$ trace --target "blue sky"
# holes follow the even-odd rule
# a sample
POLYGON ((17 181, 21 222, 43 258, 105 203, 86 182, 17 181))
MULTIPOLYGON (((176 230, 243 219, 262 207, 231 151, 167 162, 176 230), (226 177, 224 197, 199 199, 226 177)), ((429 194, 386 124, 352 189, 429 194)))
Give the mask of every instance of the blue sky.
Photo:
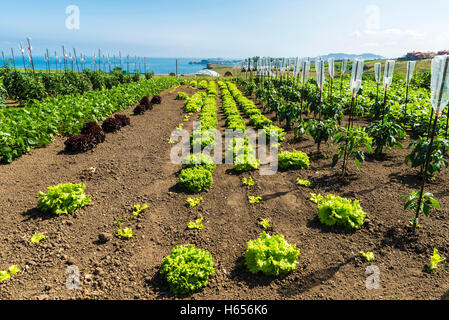
POLYGON ((333 52, 360 53, 372 52, 390 57, 398 57, 412 50, 436 50, 449 49, 449 2, 445 0, 424 1, 408 0, 338 0, 307 1, 297 0, 213 0, 119 1, 54 0, 40 1, 25 0, 19 2, 5 1, 0 12, 0 49, 9 52, 11 46, 16 50, 18 41, 31 37, 35 55, 42 54, 47 46, 52 52, 64 44, 68 48, 74 47, 86 54, 92 54, 100 48, 105 52, 127 54, 154 57, 213 57, 236 58, 251 56, 317 56, 333 52), (68 16, 65 12, 68 5, 77 5, 80 11, 80 30, 67 30, 65 21, 68 16))

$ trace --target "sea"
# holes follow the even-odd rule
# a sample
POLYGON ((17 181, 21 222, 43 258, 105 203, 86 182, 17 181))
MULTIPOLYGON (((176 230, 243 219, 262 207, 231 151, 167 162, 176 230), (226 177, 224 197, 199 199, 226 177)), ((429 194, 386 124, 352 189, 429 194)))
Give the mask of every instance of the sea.
MULTIPOLYGON (((130 57, 128 62, 126 57, 122 57, 121 63, 119 56, 102 59, 100 61, 91 57, 86 57, 82 62, 80 58, 76 59, 78 60, 67 58, 65 62, 61 57, 50 57, 48 63, 45 58, 37 55, 33 60, 35 70, 49 70, 53 71, 60 70, 72 70, 76 71, 84 69, 96 70, 100 69, 107 72, 115 67, 120 67, 124 70, 133 73, 137 70, 141 73, 150 72, 157 74, 165 74, 176 73, 176 61, 178 65, 178 74, 193 74, 207 67, 207 64, 197 64, 202 58, 169 58, 139 57, 130 57), (195 64, 188 63, 195 60, 195 64)), ((24 59, 20 56, 15 56, 14 62, 11 57, 5 56, 5 60, 0 65, 2 68, 7 63, 12 68, 24 69, 24 64, 27 69, 32 68, 31 61, 26 55, 24 59)))

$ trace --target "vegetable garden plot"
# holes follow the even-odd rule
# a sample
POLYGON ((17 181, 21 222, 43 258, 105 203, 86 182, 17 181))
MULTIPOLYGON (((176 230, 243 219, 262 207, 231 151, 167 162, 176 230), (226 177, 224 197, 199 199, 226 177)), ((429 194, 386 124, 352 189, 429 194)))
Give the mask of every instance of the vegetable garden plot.
POLYGON ((115 112, 125 109, 138 102, 142 96, 156 94, 177 83, 177 78, 168 77, 121 85, 109 90, 88 92, 82 95, 62 96, 55 98, 50 98, 35 102, 23 109, 15 108, 4 108, 0 110, 0 162, 9 162, 34 148, 42 147, 51 143, 51 138, 57 134, 70 135, 78 133, 85 122, 102 120, 115 112))
MULTIPOLYGON (((448 240, 444 232, 448 200, 446 196, 440 194, 441 211, 433 211, 423 222, 424 231, 416 244, 406 243, 404 230, 410 216, 402 211, 402 203, 396 199, 398 191, 410 191, 411 187, 389 175, 410 170, 404 163, 405 150, 395 149, 387 152, 391 156, 381 164, 376 160, 367 161, 356 181, 352 170, 345 183, 329 166, 330 158, 312 156, 307 160, 302 153, 293 151, 282 156, 288 166, 298 163, 302 170, 288 170, 269 177, 260 176, 257 170, 238 174, 226 172, 226 168, 214 166, 204 157, 198 159, 201 167, 207 167, 214 175, 214 186, 195 200, 191 197, 186 206, 186 194, 174 192, 172 188, 178 181, 176 173, 181 167, 166 163, 171 145, 165 142, 170 135, 170 131, 184 120, 184 102, 175 100, 177 94, 163 93, 161 106, 142 116, 132 118, 133 127, 119 135, 112 135, 108 150, 102 148, 98 153, 76 155, 71 161, 62 154, 58 159, 62 164, 53 164, 45 158, 22 178, 20 169, 34 157, 55 149, 51 146, 10 164, 6 188, 13 190, 11 181, 24 180, 13 188, 20 198, 15 201, 10 192, 0 196, 0 200, 6 204, 4 217, 20 226, 18 233, 25 233, 27 241, 37 232, 48 236, 31 247, 23 245, 19 234, 10 235, 8 242, 0 238, 0 244, 5 248, 1 258, 9 261, 0 270, 6 270, 17 261, 18 267, 22 270, 21 257, 33 260, 37 250, 43 250, 43 261, 51 270, 29 266, 26 273, 19 272, 0 286, 1 296, 35 296, 43 291, 48 297, 69 298, 78 297, 158 299, 162 296, 175 299, 181 297, 170 292, 187 293, 197 299, 303 299, 339 298, 343 299, 443 297, 445 286, 434 286, 448 277, 440 271, 447 253, 448 240), (37 195, 33 193, 37 172, 42 176, 41 189, 54 184, 52 180, 79 181, 79 172, 94 163, 99 175, 82 181, 86 186, 86 194, 92 197, 92 202, 72 215, 54 219, 23 221, 22 211, 36 205, 37 195), (69 292, 55 283, 64 283, 66 258, 82 270, 82 290, 69 292), (382 284, 388 283, 380 292, 365 289, 365 268, 373 263, 380 267, 382 284), (136 203, 148 203, 148 209, 135 216, 130 211, 136 203), (96 244, 99 232, 118 234, 100 245, 96 244), (188 270, 203 270, 201 278, 186 282, 188 270), (323 199, 316 195, 317 205, 309 203, 310 193, 322 194, 323 199), (426 264, 439 274, 421 271, 426 264), (358 228, 355 232, 346 231, 347 226, 358 228), (284 275, 272 280, 265 275, 284 275), (194 242, 195 249, 183 245, 194 242), (185 269, 183 261, 192 261, 185 269), (57 259, 46 258, 53 253, 57 259)), ((238 89, 230 83, 218 82, 223 97, 214 101, 222 104, 229 126, 246 127, 245 119, 252 111, 268 119, 275 114, 264 114, 250 97, 244 97, 244 85, 238 89)), ((293 134, 298 123, 294 117, 280 147, 312 155, 316 148, 306 134, 302 140, 295 140, 293 134)), ((197 95, 200 113, 213 124, 213 98, 197 95), (203 109, 207 98, 210 108, 203 109)), ((367 102, 374 104, 375 84, 369 82, 363 87, 365 95, 359 96, 359 107, 366 107, 367 102)), ((286 77, 279 87, 272 86, 285 102, 298 97, 293 90, 279 90, 291 82, 286 77)), ((313 117, 313 103, 304 102, 304 122, 313 117)), ((354 121, 356 125, 367 125, 359 115, 362 109, 358 109, 354 121)), ((323 102, 322 116, 327 118, 333 114, 323 102)), ((332 99, 347 109, 350 100, 346 97, 342 100, 332 99)), ((447 178, 447 172, 437 173, 437 183, 447 178)), ((390 90, 399 95, 400 87, 393 82, 390 90)), ((401 95, 398 99, 397 115, 402 115, 401 95)), ((9 223, 0 225, 0 232, 7 234, 9 223)), ((307 85, 308 98, 318 91, 307 85)), ((281 129, 286 123, 272 122, 281 129)), ((322 152, 330 154, 332 149, 324 147, 322 152)), ((196 167, 190 161, 184 169, 196 167)), ((242 141, 247 150, 251 150, 249 143, 242 141)), ((339 120, 344 124, 349 120, 345 117, 339 120)), ((413 88, 412 94, 415 101, 417 92, 413 88)), ((395 108, 386 117, 396 114, 395 108)), ((435 193, 436 186, 432 185, 430 191, 435 193)))

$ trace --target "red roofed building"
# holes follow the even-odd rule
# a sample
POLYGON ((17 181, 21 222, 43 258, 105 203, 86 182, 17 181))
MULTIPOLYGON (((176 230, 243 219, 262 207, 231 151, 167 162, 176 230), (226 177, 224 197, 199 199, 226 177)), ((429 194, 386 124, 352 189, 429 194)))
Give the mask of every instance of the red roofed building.
MULTIPOLYGON (((418 52, 414 51, 406 54, 405 59, 406 60, 416 60, 427 59, 432 58, 437 55, 435 52, 418 52)), ((447 53, 448 55, 449 53, 449 52, 447 53)))

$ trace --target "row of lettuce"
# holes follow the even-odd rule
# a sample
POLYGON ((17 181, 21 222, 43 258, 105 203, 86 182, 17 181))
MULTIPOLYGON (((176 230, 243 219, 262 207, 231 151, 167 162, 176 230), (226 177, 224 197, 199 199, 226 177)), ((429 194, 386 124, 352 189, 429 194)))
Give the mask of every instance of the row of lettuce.
POLYGON ((120 85, 109 90, 101 91, 91 91, 78 95, 68 95, 45 99, 41 101, 34 101, 24 108, 0 108, 0 162, 7 163, 27 152, 34 148, 46 146, 51 143, 51 138, 56 135, 74 135, 78 134, 86 122, 96 122, 104 119, 119 111, 126 109, 138 102, 142 96, 151 96, 179 83, 175 77, 165 77, 120 85))

